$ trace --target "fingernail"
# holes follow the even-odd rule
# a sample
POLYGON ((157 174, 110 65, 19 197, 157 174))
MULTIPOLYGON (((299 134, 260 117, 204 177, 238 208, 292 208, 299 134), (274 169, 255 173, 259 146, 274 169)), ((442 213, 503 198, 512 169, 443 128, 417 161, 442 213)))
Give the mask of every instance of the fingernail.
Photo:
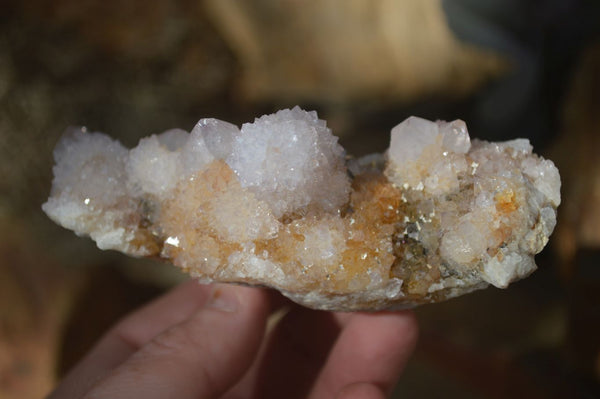
POLYGON ((235 287, 231 287, 215 286, 212 291, 210 296, 203 307, 221 311, 228 312, 234 312, 238 309, 239 301, 235 291, 235 287))

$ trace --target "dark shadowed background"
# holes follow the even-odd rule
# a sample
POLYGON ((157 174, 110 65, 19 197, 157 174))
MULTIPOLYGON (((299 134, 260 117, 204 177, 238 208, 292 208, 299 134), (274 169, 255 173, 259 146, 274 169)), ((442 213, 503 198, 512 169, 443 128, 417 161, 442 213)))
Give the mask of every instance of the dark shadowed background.
POLYGON ((533 276, 504 290, 490 289, 416 310, 422 330, 419 346, 397 388, 397 397, 496 398, 600 398, 600 5, 597 1, 435 0, 287 0, 133 0, 120 2, 105 0, 3 0, 0 9, 0 398, 41 398, 115 319, 185 278, 168 265, 98 250, 93 243, 53 224, 39 209, 51 189, 52 148, 67 126, 80 125, 109 134, 131 147, 142 137, 178 126, 189 131, 201 117, 214 117, 240 124, 260 115, 297 104, 318 111, 351 154, 362 155, 387 148, 390 129, 410 114, 436 119, 465 119, 473 137, 494 140, 530 137, 536 151, 555 161, 564 180, 558 226, 547 248, 537 258, 539 269, 533 276))

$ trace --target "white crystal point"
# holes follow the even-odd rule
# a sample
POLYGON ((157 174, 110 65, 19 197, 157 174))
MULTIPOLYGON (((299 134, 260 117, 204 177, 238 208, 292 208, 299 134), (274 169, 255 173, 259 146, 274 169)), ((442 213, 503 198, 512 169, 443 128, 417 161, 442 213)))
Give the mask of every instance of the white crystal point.
MULTIPOLYGON (((185 146, 180 149, 180 160, 182 167, 182 174, 179 178, 180 180, 192 176, 205 168, 210 163, 214 161, 215 157, 208 147, 203 135, 195 128, 190 134, 185 146)), ((219 135, 220 131, 215 131, 214 135, 219 135)))
POLYGON ((470 143, 470 139, 465 122, 461 120, 456 120, 451 122, 437 122, 442 136, 442 146, 444 150, 459 154, 466 154, 469 150, 471 145, 470 143))
POLYGON ((467 169, 467 165, 464 155, 470 150, 470 140, 465 123, 460 120, 449 122, 434 122, 412 116, 392 129, 390 147, 388 151, 388 156, 390 164, 387 171, 388 176, 396 185, 417 190, 423 190, 432 194, 440 194, 457 189, 459 183, 456 177, 467 169))
POLYGON ((169 145, 173 148, 177 148, 179 139, 172 135, 177 141, 171 141, 169 136, 164 136, 161 141, 157 135, 153 135, 149 137, 141 139, 137 147, 133 148, 130 152, 126 168, 132 190, 140 190, 141 193, 155 195, 161 198, 165 198, 174 188, 182 171, 182 166, 179 157, 178 151, 169 149, 169 145))
POLYGON ((168 130, 158 135, 157 136, 159 143, 170 151, 176 151, 180 149, 185 146, 189 138, 189 134, 186 130, 176 128, 168 130))
POLYGON ((390 161, 399 166, 406 163, 415 162, 421 155, 425 148, 435 143, 435 141, 439 134, 439 128, 436 123, 419 117, 411 116, 404 121, 393 128, 391 134, 390 146, 388 153, 390 161))
POLYGON ((528 159, 523 161, 524 172, 528 177, 532 179, 535 187, 548 198, 554 207, 558 207, 561 201, 560 194, 560 188, 561 184, 560 177, 558 170, 551 160, 528 159))
POLYGON ((98 204, 105 205, 111 204, 127 192, 124 183, 126 177, 124 167, 129 152, 120 142, 100 133, 88 133, 85 128, 69 128, 54 150, 54 158, 56 163, 53 169, 54 177, 51 196, 61 196, 83 200, 88 197, 98 204))
POLYGON ((128 242, 132 238, 123 227, 123 219, 134 210, 128 198, 127 179, 125 167, 129 151, 118 142, 100 133, 88 133, 85 128, 70 128, 56 146, 54 154, 56 164, 53 169, 54 177, 51 196, 42 207, 49 217, 64 227, 71 229, 79 235, 90 235, 101 249, 120 249, 137 254, 135 249, 129 247, 128 242))
POLYGON ((297 212, 310 207, 329 212, 333 212, 349 200, 350 183, 344 163, 344 151, 326 125, 325 121, 318 119, 316 112, 308 112, 296 107, 264 116, 242 126, 241 135, 235 137, 231 153, 227 158, 227 164, 235 171, 243 187, 247 188, 268 204, 276 217, 297 212))
POLYGON ((507 288, 512 281, 526 277, 533 272, 536 268, 533 257, 513 252, 503 251, 507 253, 501 256, 492 258, 491 260, 484 264, 482 272, 482 279, 499 288, 507 288))
POLYGON ((217 159, 226 159, 231 153, 234 140, 240 135, 240 131, 238 127, 230 123, 216 119, 210 118, 206 118, 200 120, 191 132, 192 139, 199 140, 201 137, 210 153, 217 159))

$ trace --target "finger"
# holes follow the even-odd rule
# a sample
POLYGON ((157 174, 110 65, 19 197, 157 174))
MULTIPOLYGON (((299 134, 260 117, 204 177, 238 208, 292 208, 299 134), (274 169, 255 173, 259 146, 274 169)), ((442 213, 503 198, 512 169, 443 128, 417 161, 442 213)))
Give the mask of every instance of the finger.
POLYGON ((311 399, 335 397, 344 387, 359 382, 366 382, 380 387, 383 392, 387 393, 392 389, 415 346, 417 337, 417 325, 413 313, 406 312, 370 314, 354 314, 348 320, 329 356, 325 365, 311 392, 311 399))
POLYGON ((261 341, 269 308, 266 292, 258 289, 225 285, 218 285, 202 308, 185 321, 159 334, 126 361, 110 373, 106 379, 98 383, 85 398, 122 398, 141 397, 149 399, 171 397, 182 398, 211 398, 219 396, 230 386, 236 383, 251 364, 261 341))
POLYGON ((340 391, 336 397, 336 399, 385 399, 385 394, 380 388, 375 385, 371 383, 355 383, 345 387, 340 391))
POLYGON ((180 285, 164 295, 126 317, 101 338, 90 352, 66 377, 49 398, 80 397, 96 382, 112 369, 123 362, 143 345, 164 330, 187 319, 207 298, 212 288, 206 285, 202 285, 195 281, 190 281, 180 285))
POLYGON ((300 398, 306 398, 309 391, 325 361, 329 352, 339 333, 340 327, 333 314, 328 312, 316 311, 294 305, 290 311, 282 318, 264 341, 259 354, 251 368, 244 376, 242 380, 224 397, 229 398, 237 398, 246 396, 252 391, 252 397, 265 399, 285 397, 289 399, 300 398))

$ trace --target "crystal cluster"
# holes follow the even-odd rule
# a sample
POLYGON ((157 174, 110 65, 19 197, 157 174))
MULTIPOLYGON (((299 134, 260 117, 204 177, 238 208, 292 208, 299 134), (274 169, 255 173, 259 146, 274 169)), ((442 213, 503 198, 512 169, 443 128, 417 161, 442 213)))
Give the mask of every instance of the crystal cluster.
POLYGON ((413 116, 392 129, 389 151, 346 161, 343 149, 317 114, 296 108, 261 117, 240 127, 214 119, 202 119, 190 133, 176 129, 142 139, 131 151, 105 135, 74 128, 56 146, 52 194, 42 209, 56 222, 80 235, 89 235, 101 249, 115 249, 134 256, 161 256, 203 282, 219 281, 274 287, 295 301, 313 308, 336 310, 369 310, 401 308, 446 299, 491 285, 502 287, 531 273, 536 267, 532 256, 543 249, 556 223, 556 209, 560 202, 560 177, 553 163, 534 155, 527 139, 497 143, 470 140, 464 121, 432 122, 413 116))

